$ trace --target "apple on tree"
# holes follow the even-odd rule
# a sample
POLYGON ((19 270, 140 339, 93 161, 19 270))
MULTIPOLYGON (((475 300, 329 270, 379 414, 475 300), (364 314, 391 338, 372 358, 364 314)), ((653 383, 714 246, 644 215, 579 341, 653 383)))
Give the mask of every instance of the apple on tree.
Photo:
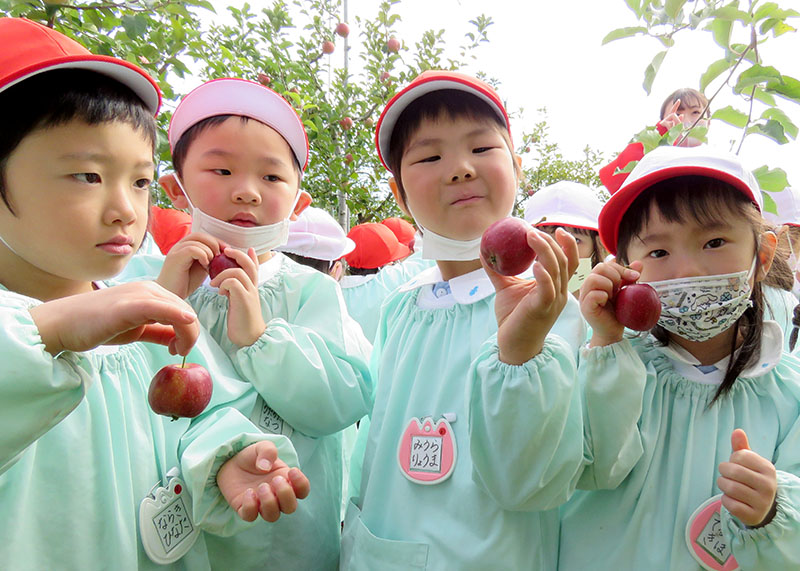
POLYGON ((386 48, 388 52, 393 53, 397 53, 401 46, 400 41, 396 37, 392 36, 387 40, 386 44, 386 48))
POLYGON ((648 331, 656 325, 661 313, 661 305, 658 294, 650 284, 623 281, 622 285, 613 298, 616 320, 625 327, 635 331, 648 331))
POLYGON ((512 276, 518 275, 530 267, 536 257, 536 253, 528 244, 527 235, 531 227, 527 222, 519 218, 507 217, 495 222, 486 229, 481 240, 480 251, 490 268, 501 275, 512 276))
POLYGON ((347 130, 351 129, 354 125, 354 122, 352 118, 348 116, 345 117, 341 119, 340 119, 339 123, 341 127, 343 130, 347 130))
POLYGON ((346 23, 342 22, 338 23, 335 29, 335 33, 341 37, 347 37, 349 34, 349 27, 346 23))
POLYGON ((327 40, 322 43, 322 50, 324 54, 331 54, 333 53, 335 49, 335 44, 331 41, 327 40))
POLYGON ((259 73, 257 77, 258 78, 258 82, 265 86, 267 86, 271 83, 271 79, 267 74, 263 73, 259 73))
POLYGON ((166 416, 170 416, 174 421, 180 418, 193 418, 202 413, 209 403, 213 392, 213 384, 209 372, 203 366, 193 363, 185 363, 185 356, 182 364, 172 364, 164 366, 156 373, 151 382, 148 393, 148 401, 151 408, 155 413, 166 416))

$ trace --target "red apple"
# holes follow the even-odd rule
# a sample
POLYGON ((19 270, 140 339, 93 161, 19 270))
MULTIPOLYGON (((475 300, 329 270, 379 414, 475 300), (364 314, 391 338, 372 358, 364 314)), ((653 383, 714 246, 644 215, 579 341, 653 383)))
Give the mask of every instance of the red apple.
POLYGON ((528 245, 527 234, 531 227, 528 223, 519 218, 507 217, 494 223, 486 229, 481 240, 480 251, 491 269, 498 273, 508 276, 518 275, 530 267, 536 256, 535 251, 528 245))
POLYGON ((343 130, 348 130, 352 128, 354 124, 354 122, 352 118, 348 116, 341 119, 339 122, 340 125, 343 130))
POLYGON ((200 414, 206 407, 210 401, 213 389, 213 384, 209 372, 203 366, 193 363, 171 364, 160 369, 153 378, 150 385, 148 395, 148 401, 152 410, 158 414, 171 417, 175 420, 180 417, 193 418, 200 414))
POLYGON ((265 86, 269 85, 271 83, 271 79, 268 75, 263 73, 259 73, 257 77, 258 78, 258 82, 265 86))
POLYGON ((242 267, 232 258, 222 253, 214 256, 209 264, 208 269, 209 277, 213 280, 218 274, 227 269, 232 268, 237 268, 242 267))
POLYGON ((401 46, 400 41, 393 36, 387 40, 386 47, 388 52, 393 53, 397 53, 401 46))
POLYGON ((624 283, 614 297, 613 302, 617 321, 628 329, 639 331, 648 331, 656 325, 661 313, 661 305, 658 294, 653 287, 645 283, 624 283))
POLYGON ((388 72, 386 71, 381 74, 380 79, 381 82, 386 82, 390 80, 391 78, 391 74, 388 72))
POLYGON ((335 29, 335 33, 340 36, 343 37, 347 37, 349 34, 349 27, 346 23, 340 22, 342 23, 338 23, 335 29))
POLYGON ((324 41, 322 44, 322 50, 324 54, 331 54, 333 53, 335 49, 335 45, 333 42, 329 41, 324 41))
POLYGON ((347 153, 344 160, 345 164, 350 164, 353 160, 353 156, 351 153, 347 153))

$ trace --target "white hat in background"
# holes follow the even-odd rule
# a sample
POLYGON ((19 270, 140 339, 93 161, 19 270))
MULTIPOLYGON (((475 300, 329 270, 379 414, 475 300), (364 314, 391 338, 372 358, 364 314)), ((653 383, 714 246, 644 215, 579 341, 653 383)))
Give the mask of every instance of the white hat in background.
POLYGON ((295 220, 290 222, 288 242, 283 246, 276 248, 276 250, 319 260, 334 261, 351 252, 356 246, 355 242, 347 237, 340 225, 329 213, 322 209, 314 207, 307 207, 295 220))
POLYGON ((567 226, 598 231, 598 217, 604 203, 590 187, 580 183, 569 181, 561 181, 538 190, 526 201, 524 216, 525 220, 533 225, 539 226, 552 225, 567 226))
POLYGON ((800 188, 787 187, 778 192, 769 192, 768 195, 775 203, 777 207, 777 215, 764 210, 763 215, 767 221, 776 226, 788 225, 795 226, 800 226, 800 188))

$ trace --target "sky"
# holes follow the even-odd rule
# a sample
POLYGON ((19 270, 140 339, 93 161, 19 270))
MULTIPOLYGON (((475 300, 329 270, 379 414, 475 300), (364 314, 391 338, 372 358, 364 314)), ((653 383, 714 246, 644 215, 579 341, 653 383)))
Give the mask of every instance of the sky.
MULTIPOLYGON (((516 139, 542 117, 536 111, 545 106, 551 139, 559 145, 566 159, 580 159, 585 145, 602 152, 608 160, 624 148, 634 134, 657 121, 662 100, 678 87, 699 87, 699 78, 710 63, 724 56, 709 32, 689 31, 676 36, 676 46, 670 50, 648 96, 642 87, 645 68, 662 46, 657 40, 644 37, 628 38, 602 45, 603 36, 615 28, 639 25, 623 0, 493 0, 489 2, 473 0, 403 0, 392 9, 403 18, 397 25, 398 36, 410 49, 426 29, 446 29, 445 37, 455 48, 463 42, 464 33, 473 29, 467 22, 483 13, 494 21, 488 32, 489 42, 477 50, 478 60, 467 72, 483 71, 500 81, 498 91, 510 110, 524 109, 521 124, 512 125, 516 139)), ((779 145, 759 135, 749 135, 739 155, 751 169, 763 165, 785 169, 793 186, 800 185, 800 142, 779 145)), ((773 65, 782 73, 800 79, 800 32, 769 39, 762 49, 763 63, 773 65)), ((347 0, 352 39, 359 31, 353 16, 372 18, 377 12, 377 0, 347 0)), ((708 131, 709 144, 727 149, 733 137, 738 141, 741 132, 718 121, 708 131)), ((725 87, 712 105, 712 110, 731 104, 744 111, 746 107, 725 87)), ((800 105, 781 98, 778 105, 800 126, 800 105)), ((798 8, 796 0, 777 0, 781 6, 798 8)))

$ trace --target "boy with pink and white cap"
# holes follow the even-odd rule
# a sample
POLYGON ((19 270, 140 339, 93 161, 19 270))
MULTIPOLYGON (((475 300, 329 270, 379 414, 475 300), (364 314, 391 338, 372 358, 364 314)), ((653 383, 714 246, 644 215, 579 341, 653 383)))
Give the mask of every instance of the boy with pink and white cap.
POLYGON ((288 435, 314 491, 291 519, 285 518, 273 525, 255 528, 228 539, 206 537, 212 566, 257 570, 269 566, 303 569, 336 569, 339 551, 342 478, 341 431, 361 418, 371 407, 371 380, 366 362, 371 348, 358 326, 348 315, 337 283, 329 276, 295 262, 275 250, 288 242, 290 222, 308 206, 311 197, 299 187, 308 158, 308 141, 298 114, 279 94, 260 84, 240 79, 224 78, 202 84, 181 100, 172 117, 169 133, 175 171, 159 181, 177 208, 190 208, 193 232, 173 246, 165 260, 158 282, 188 301, 197 312, 200 322, 224 348, 242 378, 250 383, 258 398, 252 410, 242 411, 264 432, 288 435), (239 267, 228 268, 209 280, 207 269, 214 255, 222 253, 235 260, 239 267))

